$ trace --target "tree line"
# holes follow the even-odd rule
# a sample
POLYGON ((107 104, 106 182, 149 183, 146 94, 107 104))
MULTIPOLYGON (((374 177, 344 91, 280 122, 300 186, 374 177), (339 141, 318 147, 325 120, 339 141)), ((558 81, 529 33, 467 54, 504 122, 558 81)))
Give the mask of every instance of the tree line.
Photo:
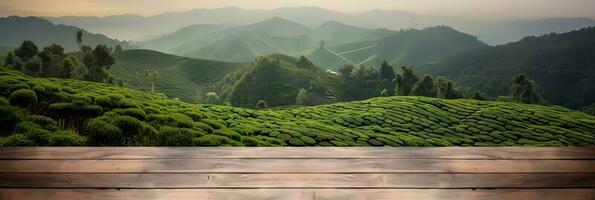
POLYGON ((83 44, 83 31, 78 31, 76 35, 76 41, 79 46, 79 52, 69 53, 65 53, 63 47, 57 44, 53 44, 40 50, 32 41, 28 40, 24 41, 18 48, 13 51, 9 52, 5 58, 5 65, 12 69, 20 71, 30 76, 37 77, 53 77, 77 79, 98 82, 105 82, 122 84, 122 80, 117 80, 112 77, 108 71, 115 62, 114 54, 121 51, 122 47, 118 44, 115 48, 111 48, 105 45, 98 45, 93 48, 83 44))

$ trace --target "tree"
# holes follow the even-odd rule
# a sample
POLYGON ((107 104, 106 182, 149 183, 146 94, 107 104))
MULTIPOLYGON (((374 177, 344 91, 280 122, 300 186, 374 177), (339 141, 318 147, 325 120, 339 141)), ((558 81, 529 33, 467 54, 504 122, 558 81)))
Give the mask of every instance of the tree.
POLYGON ((25 74, 29 75, 34 77, 39 75, 41 71, 42 65, 42 64, 41 60, 37 57, 34 57, 30 59, 29 60, 25 65, 24 70, 25 74))
POLYGON ((61 46, 56 44, 52 44, 52 45, 45 47, 42 52, 41 51, 38 55, 41 60, 42 64, 41 76, 46 77, 53 77, 58 76, 61 71, 61 66, 64 55, 64 48, 61 46))
POLYGON ((76 76, 76 65, 74 59, 73 61, 73 57, 75 59, 77 58, 75 57, 68 56, 62 60, 62 69, 59 75, 60 75, 61 78, 75 78, 76 76))
POLYGON ((263 100, 259 100, 256 105, 256 109, 264 109, 268 108, 267 102, 263 100))
POLYGON ((450 81, 447 77, 442 76, 438 76, 435 81, 434 84, 434 91, 436 92, 436 96, 437 98, 450 99, 454 99, 461 98, 461 93, 455 88, 454 83, 450 81))
POLYGON ((395 79, 396 84, 395 91, 396 95, 404 96, 408 96, 410 94, 413 87, 418 80, 417 76, 414 73, 412 67, 402 66, 401 69, 402 73, 397 75, 395 79))
POLYGON ((157 81, 159 77, 159 72, 155 70, 153 70, 145 69, 143 75, 151 81, 151 93, 155 93, 155 86, 157 81))
POLYGON ((339 71, 343 77, 348 78, 350 78, 354 68, 354 66, 349 64, 347 64, 343 65, 343 66, 339 68, 339 71))
POLYGON ((525 74, 518 74, 513 78, 513 82, 511 88, 511 95, 516 102, 521 103, 537 103, 541 100, 537 92, 536 86, 535 82, 527 78, 525 74))
POLYGON ((111 53, 108 47, 104 45, 98 45, 90 52, 86 53, 83 61, 87 67, 89 72, 85 78, 86 80, 98 82, 104 82, 109 75, 108 71, 111 65, 115 63, 115 59, 111 53))
POLYGON ((308 101, 308 97, 307 92, 304 88, 301 88, 298 93, 296 97, 296 105, 307 105, 308 101))
POLYGON ((16 56, 14 52, 10 51, 12 52, 8 52, 5 58, 4 64, 8 67, 16 70, 23 71, 24 65, 23 61, 17 56, 16 56))
POLYGON ((208 92, 206 95, 205 103, 211 104, 215 104, 219 103, 220 98, 219 97, 217 93, 213 92, 208 92))
POLYGON ((313 68, 313 63, 304 56, 302 55, 297 63, 298 64, 296 64, 298 68, 302 68, 307 69, 313 68))
POLYGON ((82 30, 78 30, 80 31, 77 31, 76 36, 76 41, 80 50, 82 51, 83 50, 82 46, 83 48, 83 34, 82 30))
POLYGON ((391 66, 385 61, 383 61, 383 62, 380 69, 380 76, 382 79, 391 80, 391 81, 395 78, 395 74, 392 66, 391 66))
POLYGON ((14 51, 15 55, 25 62, 27 62, 29 59, 38 54, 38 48, 32 41, 28 40, 27 40, 23 42, 20 47, 19 47, 14 51))
POLYGON ((115 46, 114 53, 118 54, 119 53, 123 50, 121 45, 119 44, 115 46))
POLYGON ((472 96, 471 99, 485 101, 483 100, 487 100, 486 99, 485 95, 477 91, 475 91, 472 96))
POLYGON ((387 89, 383 89, 380 94, 381 97, 388 97, 389 95, 388 94, 388 90, 387 89))
POLYGON ((425 75, 423 79, 415 84, 410 94, 410 95, 415 96, 435 97, 435 92, 433 88, 434 86, 434 82, 433 78, 429 75, 425 75))

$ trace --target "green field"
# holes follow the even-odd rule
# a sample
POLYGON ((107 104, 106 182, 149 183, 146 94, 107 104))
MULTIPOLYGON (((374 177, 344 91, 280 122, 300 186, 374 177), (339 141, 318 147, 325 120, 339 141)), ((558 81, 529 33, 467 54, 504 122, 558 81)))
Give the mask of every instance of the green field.
POLYGON ((1 98, 0 103, 1 121, 0 144, 4 146, 76 146, 80 145, 103 146, 310 146, 589 146, 595 145, 595 117, 565 108, 489 101, 461 100, 448 100, 420 97, 387 97, 312 107, 302 107, 284 110, 255 110, 225 106, 192 104, 180 102, 161 95, 111 85, 67 79, 32 78, 5 68, 0 68, 0 94, 7 99, 1 98))
POLYGON ((125 84, 140 90, 148 91, 150 87, 150 80, 143 76, 144 69, 155 70, 159 72, 159 78, 156 85, 156 91, 165 93, 168 97, 177 98, 189 102, 200 102, 207 92, 212 91, 217 84, 226 74, 240 69, 243 64, 237 63, 214 61, 181 57, 150 50, 126 50, 116 54, 116 64, 112 66, 110 71, 116 78, 120 78, 124 80, 125 84))

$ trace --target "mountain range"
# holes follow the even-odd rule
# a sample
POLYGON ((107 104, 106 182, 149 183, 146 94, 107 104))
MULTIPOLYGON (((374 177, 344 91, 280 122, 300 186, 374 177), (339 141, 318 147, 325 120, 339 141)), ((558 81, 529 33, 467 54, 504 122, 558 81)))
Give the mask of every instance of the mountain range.
POLYGON ((498 22, 472 20, 453 17, 423 15, 397 10, 374 10, 358 13, 344 13, 316 7, 287 7, 270 10, 254 9, 244 9, 232 7, 212 9, 196 9, 180 12, 171 12, 145 17, 131 14, 102 17, 80 17, 76 16, 54 17, 44 17, 57 24, 71 25, 87 29, 92 32, 100 32, 114 38, 139 41, 147 40, 147 38, 156 37, 174 32, 179 29, 187 26, 199 24, 228 24, 241 25, 253 23, 274 17, 279 17, 300 23, 310 27, 317 27, 329 21, 337 21, 343 23, 372 29, 381 28, 395 30, 415 28, 419 29, 432 26, 445 25, 450 26, 456 29, 476 36, 481 40, 491 45, 502 44, 519 40, 525 36, 546 34, 552 32, 560 33, 595 25, 595 20, 584 18, 551 18, 531 20, 522 20, 498 22))
POLYGON ((80 28, 72 26, 56 25, 44 19, 36 17, 22 17, 12 16, 10 17, 0 18, 0 46, 11 47, 17 47, 25 40, 31 40, 41 49, 54 43, 59 44, 64 47, 66 51, 74 51, 79 49, 78 45, 76 42, 76 34, 79 30, 83 30, 84 35, 83 40, 84 45, 93 46, 100 44, 104 44, 113 47, 120 44, 124 49, 132 47, 126 42, 113 39, 106 37, 105 35, 88 32, 80 28))

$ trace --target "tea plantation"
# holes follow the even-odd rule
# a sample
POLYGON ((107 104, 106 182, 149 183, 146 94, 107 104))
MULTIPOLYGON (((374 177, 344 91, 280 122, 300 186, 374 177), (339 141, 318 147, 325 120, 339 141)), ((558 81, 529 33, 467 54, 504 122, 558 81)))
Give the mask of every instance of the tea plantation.
POLYGON ((466 100, 448 100, 420 97, 385 97, 359 101, 311 107, 302 107, 289 110, 256 110, 214 105, 196 105, 173 100, 159 94, 153 94, 112 85, 66 79, 32 78, 5 68, 0 69, 0 146, 591 146, 595 145, 595 117, 579 112, 560 107, 551 107, 501 102, 466 100))

